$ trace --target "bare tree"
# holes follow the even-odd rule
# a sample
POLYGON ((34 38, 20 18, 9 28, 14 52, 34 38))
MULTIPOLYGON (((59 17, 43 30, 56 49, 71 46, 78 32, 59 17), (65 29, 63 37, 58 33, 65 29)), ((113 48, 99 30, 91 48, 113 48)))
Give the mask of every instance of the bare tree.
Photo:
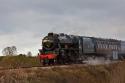
POLYGON ((32 53, 29 51, 27 54, 27 56, 32 56, 32 53))
POLYGON ((16 55, 17 54, 17 50, 16 46, 11 46, 13 47, 7 47, 2 50, 3 55, 10 56, 16 55))
POLYGON ((17 55, 17 50, 16 46, 12 46, 11 49, 12 49, 12 53, 15 55, 17 55))

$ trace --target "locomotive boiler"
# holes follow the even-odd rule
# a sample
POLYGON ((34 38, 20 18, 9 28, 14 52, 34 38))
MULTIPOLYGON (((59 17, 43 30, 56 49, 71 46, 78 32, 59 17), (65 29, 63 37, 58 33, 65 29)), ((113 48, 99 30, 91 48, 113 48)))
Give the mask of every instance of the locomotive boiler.
POLYGON ((125 42, 120 40, 112 39, 108 39, 92 37, 81 36, 69 35, 62 33, 58 34, 54 33, 48 33, 48 35, 47 36, 43 38, 42 43, 42 49, 39 50, 40 54, 39 55, 40 60, 42 63, 44 65, 49 64, 47 65, 56 64, 66 64, 77 63, 81 63, 85 60, 86 60, 91 57, 92 58, 100 57, 105 59, 116 60, 124 59, 125 57, 125 42))

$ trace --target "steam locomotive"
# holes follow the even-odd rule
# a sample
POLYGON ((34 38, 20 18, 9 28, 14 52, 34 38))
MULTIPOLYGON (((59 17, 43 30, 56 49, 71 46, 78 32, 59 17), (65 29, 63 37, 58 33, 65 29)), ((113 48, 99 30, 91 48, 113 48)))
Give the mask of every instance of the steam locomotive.
POLYGON ((100 58, 104 58, 106 61, 107 59, 114 60, 123 60, 125 57, 125 41, 118 40, 114 39, 108 39, 92 37, 81 36, 69 35, 62 33, 57 34, 55 33, 48 33, 48 35, 47 36, 43 38, 42 43, 42 49, 39 49, 40 55, 39 53, 39 58, 43 65, 64 64, 79 63, 83 63, 83 61, 89 59, 90 57, 94 59, 97 57, 100 58))

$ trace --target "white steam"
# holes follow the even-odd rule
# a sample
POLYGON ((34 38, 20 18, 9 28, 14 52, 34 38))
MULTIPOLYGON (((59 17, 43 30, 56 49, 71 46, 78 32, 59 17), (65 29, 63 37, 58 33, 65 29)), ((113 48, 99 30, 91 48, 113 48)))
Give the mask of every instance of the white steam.
POLYGON ((94 58, 90 58, 82 62, 89 65, 95 65, 108 64, 116 62, 117 61, 112 61, 108 59, 106 60, 102 58, 98 58, 92 59, 94 58))

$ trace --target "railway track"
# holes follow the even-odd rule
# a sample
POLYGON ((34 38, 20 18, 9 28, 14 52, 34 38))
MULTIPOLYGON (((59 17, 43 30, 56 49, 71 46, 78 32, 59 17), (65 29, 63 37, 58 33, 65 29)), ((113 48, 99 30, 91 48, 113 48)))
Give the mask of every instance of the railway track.
POLYGON ((83 67, 88 65, 86 64, 69 64, 71 65, 67 64, 65 65, 53 65, 41 66, 37 66, 27 67, 23 67, 9 68, 2 68, 1 66, 0 71, 3 70, 12 70, 25 69, 39 69, 37 68, 43 69, 47 69, 60 68, 64 68, 77 67, 83 67))
POLYGON ((25 69, 46 69, 59 68, 64 68, 71 67, 71 65, 59 65, 61 66, 57 65, 55 66, 38 66, 28 67, 24 67, 12 68, 0 68, 0 71, 12 70, 25 69))
POLYGON ((50 65, 44 66, 37 66, 27 67, 23 67, 9 68, 2 68, 1 66, 0 71, 7 70, 12 70, 25 69, 40 69, 38 68, 42 69, 46 69, 59 68, 63 68, 76 67, 83 67, 93 65, 93 66, 96 65, 106 65, 120 62, 124 62, 122 61, 113 61, 102 63, 97 62, 99 61, 92 62, 94 61, 90 61, 86 63, 85 61, 84 64, 73 64, 67 65, 69 64, 65 65, 52 65, 48 66, 50 65))

